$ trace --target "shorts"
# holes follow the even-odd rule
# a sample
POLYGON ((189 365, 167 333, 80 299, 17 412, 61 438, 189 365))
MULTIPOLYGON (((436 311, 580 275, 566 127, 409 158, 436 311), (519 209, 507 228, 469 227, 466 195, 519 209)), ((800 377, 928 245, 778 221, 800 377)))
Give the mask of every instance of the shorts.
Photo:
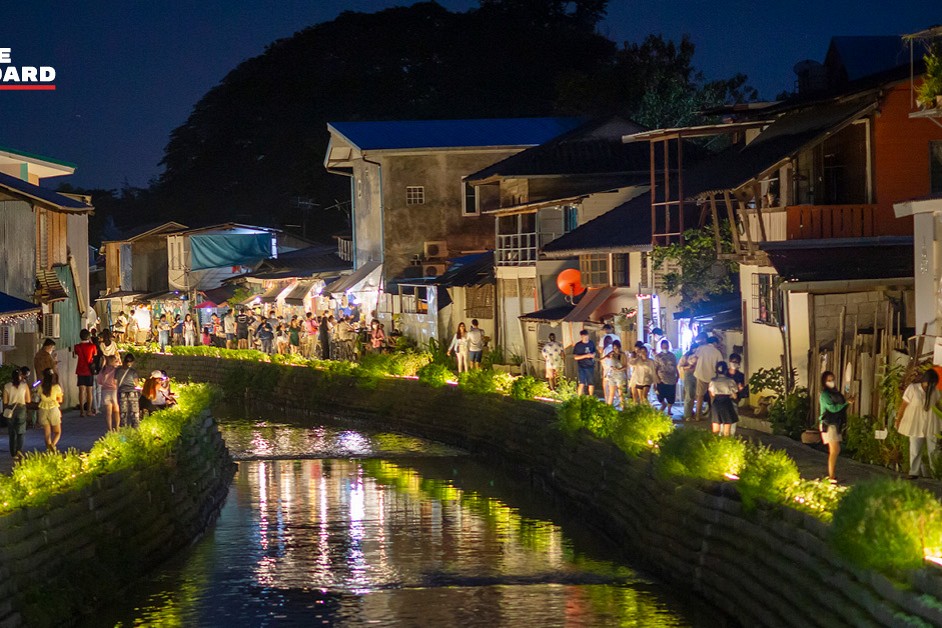
POLYGON ((547 364, 545 368, 545 374, 547 378, 555 377, 562 369, 559 365, 551 364, 547 364))
POLYGON ((56 407, 54 408, 42 408, 38 409, 38 423, 44 426, 48 425, 52 427, 60 426, 61 422, 61 412, 60 408, 56 407))
POLYGON ((676 394, 677 384, 670 384, 658 383, 656 386, 656 393, 658 402, 672 404, 676 402, 676 394))
POLYGON ((119 392, 119 406, 121 421, 124 426, 138 427, 140 423, 140 414, 139 401, 140 393, 136 389, 131 391, 119 392))
POLYGON ((842 442, 841 432, 836 425, 829 425, 821 424, 822 441, 826 444, 836 444, 842 442))
POLYGON ((111 405, 118 406, 118 394, 116 389, 114 390, 102 390, 102 405, 111 405))
POLYGON ((229 341, 235 340, 236 338, 234 333, 226 333, 226 340, 229 341))
POLYGON ((247 340, 248 338, 248 332, 249 331, 246 330, 242 331, 237 331, 236 336, 238 341, 239 340, 247 340))
POLYGON ((94 387, 94 377, 91 375, 77 375, 77 386, 82 387, 94 387))
POLYGON ((469 351, 469 358, 470 362, 475 363, 481 363, 483 356, 483 349, 478 351, 469 351))
POLYGON ((593 386, 595 378, 595 368, 577 368, 578 378, 578 382, 580 385, 593 386))

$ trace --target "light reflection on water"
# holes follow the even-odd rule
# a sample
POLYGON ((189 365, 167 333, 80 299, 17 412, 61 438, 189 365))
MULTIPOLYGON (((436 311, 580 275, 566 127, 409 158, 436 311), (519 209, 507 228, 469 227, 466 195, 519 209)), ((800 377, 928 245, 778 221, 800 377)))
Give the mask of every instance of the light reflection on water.
POLYGON ((560 527, 544 519, 528 518, 496 497, 486 487, 505 482, 492 470, 467 457, 442 458, 257 460, 241 462, 228 499, 215 528, 187 554, 155 575, 152 581, 125 604, 96 617, 89 625, 234 626, 400 625, 405 626, 678 626, 704 623, 702 615, 680 607, 661 586, 646 581, 618 563, 596 558, 605 554, 579 549, 560 527))

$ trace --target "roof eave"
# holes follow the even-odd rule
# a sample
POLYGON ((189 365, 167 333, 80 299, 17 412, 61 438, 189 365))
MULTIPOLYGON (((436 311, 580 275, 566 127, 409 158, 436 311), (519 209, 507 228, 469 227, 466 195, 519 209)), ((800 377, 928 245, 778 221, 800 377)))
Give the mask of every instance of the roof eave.
POLYGON ((605 246, 569 249, 556 251, 541 251, 541 258, 556 260, 569 258, 584 255, 604 253, 614 253, 649 252, 654 249, 651 243, 619 246, 605 246))

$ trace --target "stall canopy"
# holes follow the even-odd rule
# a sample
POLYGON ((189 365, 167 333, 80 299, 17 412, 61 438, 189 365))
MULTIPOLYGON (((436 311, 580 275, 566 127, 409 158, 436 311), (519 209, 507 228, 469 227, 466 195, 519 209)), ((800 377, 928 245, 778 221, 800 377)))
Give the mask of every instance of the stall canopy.
POLYGON ((259 301, 262 303, 269 304, 274 303, 285 288, 284 284, 274 284, 259 297, 259 301))
POLYGON ((126 290, 122 290, 99 297, 95 300, 98 301, 115 300, 126 299, 143 295, 144 293, 140 291, 126 290))
POLYGON ((15 317, 39 313, 41 307, 35 304, 2 292, 0 292, 0 322, 15 317))
POLYGON ((222 234, 190 235, 191 270, 200 270, 233 266, 251 266, 271 256, 272 252, 272 236, 269 232, 255 233, 244 233, 231 232, 222 234))
POLYGON ((303 280, 296 283, 286 295, 284 301, 288 305, 303 307, 304 303, 304 299, 313 287, 316 281, 317 280, 303 280))
POLYGON ((366 263, 349 275, 342 276, 336 281, 327 286, 326 291, 332 294, 342 294, 348 292, 361 292, 379 289, 382 273, 382 262, 371 261, 366 263))
POLYGON ((228 285, 224 285, 217 288, 202 291, 204 298, 198 307, 201 308, 215 308, 224 307, 232 297, 236 291, 235 287, 228 285))

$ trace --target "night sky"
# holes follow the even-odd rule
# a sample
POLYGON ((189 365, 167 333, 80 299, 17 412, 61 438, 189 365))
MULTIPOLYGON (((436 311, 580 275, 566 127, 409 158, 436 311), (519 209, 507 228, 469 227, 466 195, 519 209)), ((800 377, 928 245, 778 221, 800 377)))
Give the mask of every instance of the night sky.
MULTIPOLYGON (((13 65, 53 65, 57 70, 56 92, 0 92, 0 144, 78 163, 76 176, 60 180, 87 187, 119 187, 125 181, 141 187, 159 172, 158 163, 171 130, 183 122, 198 99, 243 59, 262 53, 267 44, 312 24, 331 19, 344 9, 367 11, 409 3, 405 0, 278 0, 274 2, 250 2, 239 0, 202 0, 198 2, 157 2, 101 0, 71 2, 32 0, 25 2, 5 2, 0 12, 0 47, 12 47, 13 65)), ((653 32, 674 38, 689 32, 698 48, 693 62, 710 78, 745 72, 766 99, 793 85, 792 64, 807 57, 823 61, 830 35, 901 34, 942 22, 942 3, 938 0, 765 0, 610 0, 608 14, 601 31, 617 41, 636 41, 653 32)), ((464 10, 478 4, 473 0, 439 0, 450 10, 464 10)))

